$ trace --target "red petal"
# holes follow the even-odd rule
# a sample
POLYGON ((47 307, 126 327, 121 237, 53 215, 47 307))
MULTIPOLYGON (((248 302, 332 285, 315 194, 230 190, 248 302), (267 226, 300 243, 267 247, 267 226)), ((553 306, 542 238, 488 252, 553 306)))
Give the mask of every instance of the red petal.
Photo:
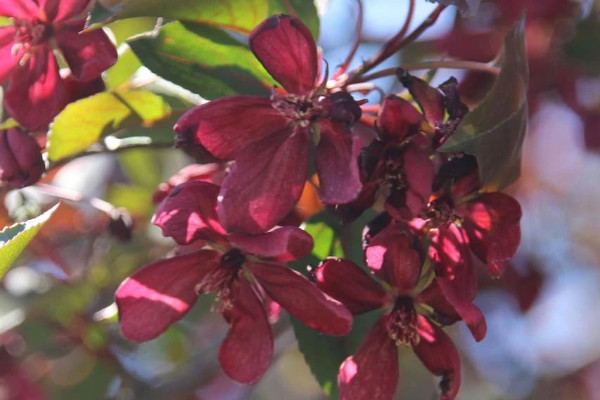
POLYGON ((232 308, 224 310, 223 315, 231 327, 230 331, 220 347, 218 358, 223 370, 231 379, 243 383, 255 383, 260 379, 270 364, 273 352, 273 341, 271 331, 263 305, 248 283, 244 279, 234 282, 231 287, 231 294, 232 308))
POLYGON ((404 166, 406 173, 406 178, 408 185, 408 189, 406 195, 406 201, 407 205, 412 212, 414 216, 420 215, 422 209, 429 202, 429 198, 432 192, 432 187, 435 174, 435 169, 433 163, 429 157, 429 153, 415 145, 408 145, 403 155, 404 166))
POLYGON ((445 333, 445 332, 433 324, 429 323, 423 316, 419 315, 418 321, 421 340, 413 349, 428 370, 435 375, 443 377, 440 383, 441 392, 441 400, 453 400, 458 393, 461 381, 460 358, 455 346, 451 339, 445 333))
POLYGON ((100 29, 80 34, 78 33, 83 27, 83 21, 61 29, 55 32, 55 37, 64 57, 68 64, 75 78, 84 81, 88 81, 99 77, 103 71, 107 69, 115 63, 117 59, 117 52, 113 44, 105 33, 100 29))
POLYGON ((382 103, 377 121, 377 125, 386 136, 386 139, 390 139, 396 141, 400 141, 419 126, 422 119, 422 116, 411 103, 395 95, 387 95, 382 103))
POLYGON ((225 241, 226 232, 219 222, 216 210, 217 197, 219 190, 218 186, 207 182, 191 181, 176 187, 159 205, 151 222, 163 229, 163 235, 173 237, 178 244, 183 245, 199 240, 218 242, 225 241))
POLYGON ((519 203, 511 197, 502 193, 489 193, 481 195, 476 201, 465 203, 465 211, 461 212, 465 218, 463 224, 464 229, 468 236, 471 249, 479 259, 485 262, 491 275, 498 276, 502 274, 508 261, 513 257, 518 248, 521 236, 519 223, 521 216, 521 209, 519 203))
POLYGON ((442 93, 435 88, 431 87, 428 83, 421 79, 404 72, 400 77, 401 82, 409 91, 422 110, 426 120, 434 127, 442 123, 444 119, 445 110, 444 105, 444 99, 442 93))
POLYGON ((248 233, 261 233, 268 230, 280 221, 293 209, 301 194, 307 175, 310 143, 306 130, 298 129, 289 138, 287 132, 267 138, 248 147, 238 157, 222 184, 218 211, 220 220, 228 231, 240 231, 248 233))
POLYGON ((143 342, 153 339, 165 331, 170 325, 184 316, 194 304, 198 296, 196 287, 209 272, 216 267, 219 259, 219 253, 212 251, 197 252, 157 261, 147 265, 125 280, 116 291, 116 302, 119 309, 120 324, 123 335, 128 339, 135 342, 143 342))
POLYGON ((284 308, 293 316, 311 328, 330 335, 344 335, 350 332, 352 322, 352 317, 349 311, 341 303, 325 294, 298 272, 277 264, 263 263, 250 263, 246 264, 256 279, 270 297, 284 308))
POLYGON ((322 265, 317 268, 314 273, 317 286, 326 293, 340 301, 354 314, 358 314, 380 308, 385 304, 388 298, 386 291, 364 271, 350 261, 341 259, 331 259, 324 261, 322 265))
POLYGON ((20 58, 13 54, 13 48, 16 29, 12 26, 9 26, 0 28, 0 83, 3 83, 17 65, 20 58))
POLYGON ((403 232, 399 231, 397 225, 393 225, 383 230, 372 239, 365 251, 367 265, 377 276, 386 281, 399 290, 400 293, 406 294, 416 287, 421 271, 421 261, 417 252, 411 248, 407 236, 403 232))
POLYGON ((39 7, 34 1, 30 0, 2 0, 0 3, 0 16, 12 17, 16 19, 33 20, 37 18, 39 13, 39 7))
POLYGON ((192 136, 192 141, 203 146, 215 156, 224 160, 229 160, 235 157, 239 151, 246 149, 249 144, 281 132, 289 124, 288 120, 272 107, 269 99, 251 96, 230 96, 215 100, 187 111, 178 121, 174 128, 179 136, 192 136))
POLYGON ((324 203, 333 204, 348 203, 357 197, 362 187, 360 179, 357 160, 360 152, 360 141, 357 136, 353 136, 349 129, 340 124, 336 124, 323 119, 319 124, 321 136, 316 152, 315 161, 320 183, 320 198, 324 203))
POLYGON ((315 42, 309 30, 299 19, 285 15, 275 15, 268 18, 253 30, 249 38, 250 48, 269 73, 289 92, 299 94, 306 94, 314 88, 317 75, 317 51, 315 42))
POLYGON ((243 233, 231 233, 230 238, 231 242, 246 253, 248 253, 280 261, 291 261, 296 260, 310 253, 313 247, 313 240, 311 236, 302 229, 289 226, 285 226, 260 235, 250 235, 243 233))
POLYGON ((13 70, 5 97, 5 106, 11 115, 24 126, 31 130, 44 129, 68 102, 68 95, 64 83, 60 77, 58 64, 50 48, 45 45, 38 47, 25 66, 19 67, 13 70))
POLYGON ((398 384, 399 368, 397 347, 389 337, 385 325, 384 318, 380 318, 372 328, 355 354, 344 361, 340 367, 338 378, 338 383, 340 394, 339 400, 389 400, 393 398, 398 384))
POLYGON ((38 0, 40 7, 44 9, 49 20, 55 22, 77 18, 81 20, 86 17, 82 14, 90 3, 90 0, 38 0))

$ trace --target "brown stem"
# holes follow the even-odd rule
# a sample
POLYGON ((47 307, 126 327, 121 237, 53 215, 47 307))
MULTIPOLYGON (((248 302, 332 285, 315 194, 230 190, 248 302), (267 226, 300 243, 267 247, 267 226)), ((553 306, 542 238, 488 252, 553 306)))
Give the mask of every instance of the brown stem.
POLYGON ((363 25, 363 20, 364 16, 363 11, 363 5, 361 0, 357 0, 358 10, 357 22, 356 27, 356 37, 354 41, 353 45, 350 51, 345 60, 336 72, 334 79, 338 76, 346 72, 359 47, 363 25))
POLYGON ((425 31, 435 23, 443 11, 448 6, 444 5, 438 5, 426 19, 409 35, 404 37, 414 10, 414 0, 411 0, 409 11, 409 17, 400 31, 382 48, 380 52, 357 68, 349 73, 347 78, 343 85, 346 86, 357 81, 361 75, 375 67, 388 58, 407 45, 413 42, 425 31))
POLYGON ((496 75, 500 73, 500 68, 488 63, 484 63, 469 61, 431 61, 429 62, 425 62, 413 64, 406 64, 399 67, 394 67, 381 70, 371 74, 363 75, 354 82, 359 83, 364 82, 383 77, 394 76, 399 68, 407 71, 424 70, 443 68, 448 69, 461 69, 485 72, 496 75))

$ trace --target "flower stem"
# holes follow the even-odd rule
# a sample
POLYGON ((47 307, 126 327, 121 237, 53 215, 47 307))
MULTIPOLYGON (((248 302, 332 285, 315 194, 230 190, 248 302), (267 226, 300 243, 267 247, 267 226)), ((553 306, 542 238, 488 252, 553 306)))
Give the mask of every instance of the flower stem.
POLYGON ((116 209, 113 205, 101 199, 94 197, 88 197, 78 192, 71 190, 48 184, 39 183, 34 186, 38 192, 59 199, 71 202, 84 202, 89 204, 96 209, 108 215, 109 215, 116 209))
POLYGON ((388 68, 370 74, 364 75, 354 81, 357 83, 364 82, 383 77, 396 75, 398 68, 408 71, 425 70, 442 68, 449 69, 461 69, 473 71, 487 72, 496 75, 500 72, 500 68, 488 63, 469 61, 449 60, 451 61, 433 61, 411 64, 406 64, 399 67, 388 68))
POLYGON ((354 41, 353 45, 350 51, 345 60, 331 79, 335 79, 342 74, 346 72, 359 47, 361 38, 363 23, 364 14, 363 13, 363 7, 362 0, 357 0, 358 12, 356 26, 355 30, 356 32, 356 37, 354 41))
POLYGON ((438 5, 428 17, 409 35, 405 36, 411 21, 414 10, 414 5, 415 1, 411 0, 409 7, 409 14, 402 29, 389 41, 385 45, 381 50, 370 59, 354 70, 348 73, 348 76, 343 86, 356 82, 361 75, 375 67, 387 59, 407 45, 413 42, 425 31, 435 23, 443 11, 448 6, 444 5, 438 5))

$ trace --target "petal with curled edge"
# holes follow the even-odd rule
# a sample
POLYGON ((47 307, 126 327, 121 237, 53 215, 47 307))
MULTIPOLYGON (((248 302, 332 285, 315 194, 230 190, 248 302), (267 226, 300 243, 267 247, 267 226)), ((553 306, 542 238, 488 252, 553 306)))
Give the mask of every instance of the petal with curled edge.
POLYGON ((281 14, 269 17, 252 31, 249 37, 249 44, 252 51, 265 68, 288 92, 298 94, 306 94, 313 90, 317 76, 317 68, 318 64, 316 44, 308 28, 297 18, 281 14))
POLYGON ((460 360, 458 352, 452 340, 443 330, 431 323, 424 316, 418 315, 418 328, 420 336, 420 340, 417 345, 413 346, 414 351, 424 365, 433 374, 442 378, 439 385, 441 390, 441 400, 452 400, 457 396, 461 382, 461 377, 460 360))
POLYGON ((345 360, 340 367, 338 378, 338 383, 340 395, 340 400, 388 400, 393 399, 398 382, 399 372, 398 354, 396 344, 389 338, 385 323, 385 316, 378 320, 369 332, 356 353, 345 360))
POLYGON ((245 279, 239 279, 230 286, 231 293, 230 297, 231 307, 224 310, 223 315, 231 327, 219 350, 218 358, 224 372, 232 379, 238 382, 251 384, 259 380, 270 365, 273 352, 273 338, 263 304, 250 285, 245 279))
POLYGON ((263 257, 279 261, 291 261, 296 260, 310 253, 314 243, 312 237, 302 229, 290 226, 280 227, 266 233, 257 235, 251 235, 243 233, 234 233, 230 234, 230 239, 232 243, 246 253, 252 254, 263 257))
POLYGON ((385 304, 388 299, 388 295, 381 285, 374 280, 363 270, 351 261, 348 260, 331 258, 326 260, 314 271, 315 281, 318 287, 326 293, 336 299, 340 301, 354 314, 358 314, 380 308, 385 304))
POLYGON ((159 204, 151 222, 163 230, 163 235, 171 237, 180 245, 189 244, 198 240, 203 240, 215 242, 222 242, 226 240, 226 232, 219 222, 216 210, 217 198, 219 191, 219 187, 211 183, 198 181, 190 181, 174 188, 169 195, 159 204))
POLYGON ((149 264, 136 272, 119 286, 116 293, 116 303, 118 307, 121 330, 124 337, 135 342, 143 342, 153 339, 162 333, 172 324, 183 317, 195 303, 198 297, 197 285, 218 265, 220 254, 214 251, 202 250, 197 252, 158 261, 149 264))
POLYGON ((245 264, 249 269, 268 295, 285 309, 293 316, 309 327, 323 333, 331 335, 345 335, 350 331, 352 323, 352 316, 346 307, 336 300, 324 293, 315 285, 298 272, 278 264, 270 263, 255 263, 249 262, 245 264))
POLYGON ((300 196, 307 177, 310 143, 306 130, 298 127, 291 135, 284 133, 264 139, 247 147, 243 153, 238 157, 222 184, 219 198, 218 211, 220 221, 228 231, 238 231, 252 234, 263 233, 281 221, 295 206, 300 196))
POLYGON ((181 116, 174 128, 182 142, 189 142, 190 136, 192 142, 203 146, 214 156, 224 160, 231 160, 239 153, 246 150, 247 146, 269 136, 286 133, 285 127, 289 124, 289 120, 272 107, 269 99, 253 96, 238 95, 220 98, 199 106, 192 108, 181 116))
POLYGON ((396 95, 387 95, 383 101, 378 115, 377 122, 378 127, 383 131, 387 138, 398 142, 402 140, 409 134, 415 132, 418 128, 423 117, 410 102, 396 95))

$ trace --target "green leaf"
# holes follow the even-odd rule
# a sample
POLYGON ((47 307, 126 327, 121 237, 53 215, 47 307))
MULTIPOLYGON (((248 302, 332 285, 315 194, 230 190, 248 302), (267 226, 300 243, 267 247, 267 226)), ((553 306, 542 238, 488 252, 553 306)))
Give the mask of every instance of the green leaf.
POLYGON ((129 43, 131 48, 144 65, 158 75, 208 99, 235 94, 268 95, 274 81, 246 46, 234 39, 222 30, 212 27, 174 22, 164 26, 156 37, 140 38, 129 43))
POLYGON ((528 69, 525 51, 525 19, 523 15, 504 39, 504 50, 501 71, 493 87, 480 105, 467 115, 450 138, 439 150, 443 152, 463 152, 477 157, 483 192, 498 191, 515 181, 520 176, 521 148, 527 129, 528 120, 527 101, 528 69))
POLYGON ((340 364, 347 357, 356 351, 366 334, 378 318, 381 316, 382 312, 378 310, 372 312, 366 313, 359 316, 355 316, 352 330, 350 334, 344 337, 335 337, 322 334, 308 327, 296 319, 292 318, 292 324, 299 347, 311 371, 321 386, 324 392, 332 399, 337 399, 339 395, 337 384, 337 377, 340 364))
POLYGON ((600 53, 598 50, 598 43, 600 43, 600 21, 596 12, 591 12, 589 16, 578 23, 576 27, 574 36, 565 46, 565 54, 568 59, 578 63, 578 67, 584 68, 586 72, 594 76, 600 75, 600 53))
POLYGON ((105 24, 120 19, 145 16, 150 17, 160 17, 190 22, 223 28, 241 33, 247 34, 264 19, 268 16, 268 9, 267 0, 130 0, 126 1, 122 0, 108 5, 106 0, 103 5, 98 2, 92 11, 90 25, 105 24))
POLYGON ((48 220, 60 204, 57 204, 39 216, 25 222, 12 225, 3 229, 0 233, 0 280, 12 264, 17 258, 28 244, 48 220))
POLYGON ((279 14, 281 13, 298 17, 310 30, 315 40, 319 38, 319 19, 314 1, 300 0, 269 0, 269 15, 279 14))
POLYGON ((50 161, 54 161, 74 155, 85 150, 103 136, 123 128, 143 125, 148 126, 169 116, 171 112, 171 108, 162 97, 147 91, 137 90, 123 91, 103 92, 70 104, 54 119, 48 137, 48 156, 50 161))

